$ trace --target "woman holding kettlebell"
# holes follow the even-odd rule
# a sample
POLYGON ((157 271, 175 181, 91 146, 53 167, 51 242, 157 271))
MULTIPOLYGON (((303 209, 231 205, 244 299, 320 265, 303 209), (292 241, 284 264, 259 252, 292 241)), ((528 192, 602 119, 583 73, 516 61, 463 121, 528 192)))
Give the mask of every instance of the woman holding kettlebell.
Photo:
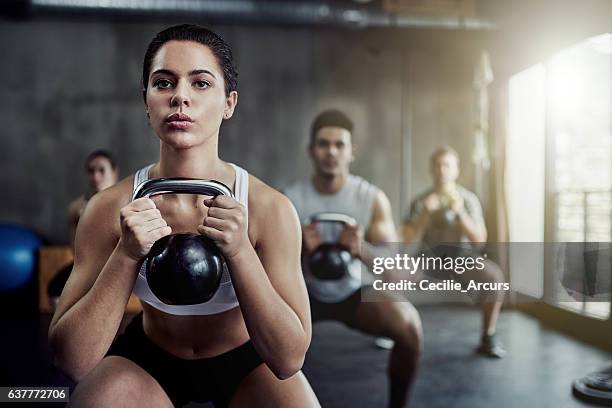
POLYGON ((308 299, 300 268, 300 223, 288 199, 239 167, 218 158, 219 131, 222 121, 232 118, 237 102, 237 74, 229 46, 216 34, 199 26, 181 25, 161 31, 150 43, 144 58, 142 86, 144 99, 151 126, 160 140, 160 156, 158 161, 92 198, 80 220, 76 237, 75 265, 50 326, 49 335, 57 366, 79 383, 70 399, 73 406, 181 406, 191 401, 212 401, 215 406, 318 406, 317 399, 300 369, 310 342, 311 329, 308 299), (143 261, 157 240, 178 232, 199 234, 213 240, 224 257, 229 277, 220 284, 219 295, 202 304, 168 305, 153 294, 143 273, 143 261), (215 180, 229 187, 232 194, 207 197, 196 194, 164 194, 132 199, 136 188, 145 180, 173 177, 215 180), (131 292, 140 297, 143 310, 114 341, 131 292))

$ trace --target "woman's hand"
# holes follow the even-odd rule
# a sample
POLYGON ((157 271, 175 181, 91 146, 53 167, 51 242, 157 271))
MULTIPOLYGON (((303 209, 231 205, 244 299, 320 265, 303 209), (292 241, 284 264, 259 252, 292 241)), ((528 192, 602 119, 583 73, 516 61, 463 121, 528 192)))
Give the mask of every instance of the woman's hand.
POLYGON ((235 200, 228 196, 220 195, 214 198, 204 200, 204 204, 208 209, 208 214, 203 220, 202 224, 197 227, 199 233, 213 240, 227 259, 234 257, 250 243, 248 235, 248 220, 246 208, 235 200))
POLYGON ((146 256, 155 242, 159 239, 167 235, 171 234, 172 230, 162 217, 153 200, 149 198, 144 197, 135 200, 120 209, 121 236, 119 242, 119 247, 132 259, 139 260, 146 256))

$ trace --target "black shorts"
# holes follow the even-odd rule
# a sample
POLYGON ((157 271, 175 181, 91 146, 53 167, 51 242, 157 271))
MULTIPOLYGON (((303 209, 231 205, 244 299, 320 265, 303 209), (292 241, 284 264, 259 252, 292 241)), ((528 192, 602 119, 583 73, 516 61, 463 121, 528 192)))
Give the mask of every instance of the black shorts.
POLYGON ((361 290, 357 290, 347 298, 339 302, 331 303, 322 302, 310 296, 311 315, 313 323, 317 321, 328 320, 333 320, 342 322, 350 326, 353 324, 358 307, 361 301, 361 290))
POLYGON ((234 349, 215 357, 191 360, 182 359, 171 354, 153 343, 146 335, 143 328, 142 312, 129 323, 124 333, 117 338, 108 351, 107 356, 120 356, 130 360, 138 365, 153 377, 162 387, 175 406, 180 407, 191 401, 200 402, 211 401, 215 407, 224 407, 228 406, 239 384, 246 376, 263 362, 250 341, 234 349))

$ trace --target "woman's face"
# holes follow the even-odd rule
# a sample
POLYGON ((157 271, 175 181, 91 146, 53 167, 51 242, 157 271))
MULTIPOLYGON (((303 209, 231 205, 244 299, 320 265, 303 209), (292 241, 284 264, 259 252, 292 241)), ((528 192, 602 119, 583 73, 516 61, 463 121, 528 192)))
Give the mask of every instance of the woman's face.
POLYGON ((90 188, 93 192, 99 192, 113 185, 117 182, 117 178, 118 174, 117 169, 113 168, 111 163, 107 157, 99 156, 94 158, 87 163, 87 171, 90 188))
POLYGON ((152 62, 147 90, 146 101, 152 127, 161 140, 177 149, 185 149, 199 144, 217 134, 222 120, 231 117, 237 101, 237 92, 232 92, 227 98, 225 91, 223 72, 211 50, 200 43, 188 41, 169 41, 160 48, 152 62))

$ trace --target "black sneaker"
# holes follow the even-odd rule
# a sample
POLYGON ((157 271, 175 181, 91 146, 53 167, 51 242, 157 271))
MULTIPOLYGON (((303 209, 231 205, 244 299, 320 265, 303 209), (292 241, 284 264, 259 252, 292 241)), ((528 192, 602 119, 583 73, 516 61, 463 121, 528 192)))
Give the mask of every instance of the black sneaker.
POLYGON ((485 356, 493 358, 502 358, 505 356, 506 352, 501 341, 498 340, 495 335, 483 335, 481 339, 481 343, 477 350, 477 352, 485 356))

